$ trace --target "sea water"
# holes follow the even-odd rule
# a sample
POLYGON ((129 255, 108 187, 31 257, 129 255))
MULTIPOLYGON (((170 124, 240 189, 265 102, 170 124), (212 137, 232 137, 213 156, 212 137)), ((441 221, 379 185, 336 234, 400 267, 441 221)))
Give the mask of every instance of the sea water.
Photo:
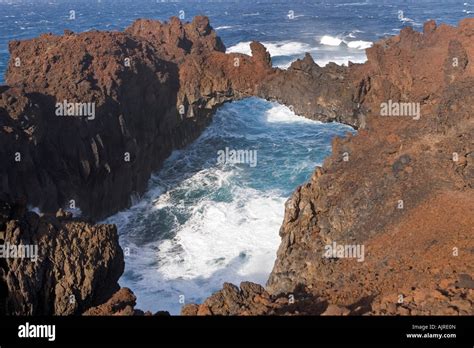
POLYGON ((297 116, 287 107, 255 98, 226 104, 218 110, 211 124, 197 140, 184 149, 174 152, 150 181, 148 192, 132 207, 109 218, 106 222, 116 224, 119 228, 121 245, 127 251, 125 272, 119 283, 130 288, 138 295, 138 307, 151 310, 166 310, 178 314, 183 303, 199 302, 221 287, 224 282, 240 283, 245 280, 265 284, 273 265, 280 240, 278 232, 283 220, 285 202, 297 186, 308 180, 315 168, 330 152, 330 140, 337 135, 342 136, 352 128, 339 124, 326 124, 297 116), (219 153, 226 149, 254 151, 258 161, 245 163, 219 162, 219 153))
MULTIPOLYGON (((141 197, 135 197, 133 206, 108 218, 105 222, 116 223, 125 255, 125 270, 119 285, 131 288, 137 296, 138 308, 151 311, 164 310, 177 314, 184 303, 200 302, 227 282, 238 283, 247 279, 264 285, 272 268, 280 240, 278 232, 283 220, 285 202, 297 186, 308 180, 314 169, 330 152, 330 141, 335 136, 342 136, 351 128, 338 124, 324 124, 299 117, 283 106, 252 98, 224 105, 218 110, 211 124, 198 139, 187 147, 172 154, 150 180, 147 192, 141 197), (256 164, 219 160, 219 152, 227 149, 249 151, 256 154, 256 164)), ((186 21, 197 15, 206 15, 230 52, 250 53, 249 43, 253 40, 262 41, 271 54, 274 67, 287 68, 291 62, 309 52, 318 64, 324 65, 331 61, 341 64, 366 61, 365 49, 381 38, 398 34, 402 27, 409 26, 421 31, 423 22, 430 19, 453 25, 473 13, 474 3, 463 0, 351 0, 313 1, 259 0, 0 0, 0 83, 4 83, 4 75, 9 57, 8 41, 31 38, 45 32, 61 34, 65 28, 78 32, 92 30, 122 30, 138 18, 166 20, 171 16, 181 16, 186 21)))

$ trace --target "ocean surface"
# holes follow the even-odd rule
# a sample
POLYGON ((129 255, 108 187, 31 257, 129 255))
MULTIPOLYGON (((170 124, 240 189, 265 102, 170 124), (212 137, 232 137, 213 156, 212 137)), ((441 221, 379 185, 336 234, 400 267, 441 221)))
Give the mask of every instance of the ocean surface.
POLYGON ((338 124, 325 124, 294 115, 287 107, 253 98, 243 101, 226 104, 218 110, 211 124, 197 140, 185 149, 173 153, 164 166, 150 181, 150 189, 132 208, 112 216, 106 221, 120 226, 122 248, 128 248, 130 256, 126 256, 126 270, 120 285, 130 287, 138 296, 139 308, 167 310, 179 314, 181 294, 186 303, 200 301, 222 287, 223 282, 239 283, 244 280, 265 283, 272 268, 280 240, 278 232, 283 219, 285 201, 296 187, 307 180, 314 169, 330 152, 330 140, 336 135, 343 135, 352 128, 338 124), (218 151, 226 150, 256 151, 256 161, 244 163, 218 163, 218 151))
MULTIPOLYGON (((296 187, 308 180, 313 170, 330 152, 331 139, 352 130, 347 126, 314 122, 295 115, 286 107, 254 98, 224 105, 216 114, 212 123, 197 141, 182 150, 174 152, 161 169, 150 179, 148 191, 141 197, 134 197, 133 207, 108 218, 105 222, 118 224, 120 242, 125 251, 126 270, 119 283, 131 288, 138 297, 138 308, 151 311, 166 310, 177 315, 183 303, 199 302, 221 287, 223 282, 239 283, 248 280, 264 284, 272 268, 280 240, 278 233, 283 218, 284 203, 296 187), (248 150, 257 157, 255 162, 237 163, 228 160, 219 162, 219 151, 248 150)), ((190 0, 184 1, 138 0, 0 0, 0 83, 4 83, 4 76, 8 58, 8 41, 35 37, 44 32, 61 34, 65 28, 78 32, 92 30, 122 30, 138 18, 167 19, 171 16, 180 16, 189 21, 196 15, 207 15, 230 52, 250 53, 249 41, 260 40, 271 52, 274 66, 286 68, 290 62, 310 51, 317 64, 324 65, 331 61, 341 64, 366 61, 365 49, 378 39, 397 34, 404 25, 421 31, 424 20, 432 19, 454 25, 462 18, 469 17, 474 13, 474 1, 458 0, 402 0, 268 1, 242 0, 234 1, 190 0)))

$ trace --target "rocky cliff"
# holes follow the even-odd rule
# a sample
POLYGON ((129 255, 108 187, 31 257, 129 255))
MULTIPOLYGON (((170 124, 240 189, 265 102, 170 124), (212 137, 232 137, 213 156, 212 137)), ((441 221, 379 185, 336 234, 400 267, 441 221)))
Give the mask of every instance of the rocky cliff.
MULTIPOLYGON (((340 72, 339 80, 352 80, 354 101, 360 104, 362 128, 357 135, 333 140, 332 153, 314 173, 310 181, 298 188, 287 202, 284 221, 280 231, 282 240, 274 267, 266 288, 267 313, 275 313, 274 307, 280 308, 279 298, 293 296, 295 303, 313 298, 313 302, 326 301, 326 312, 333 314, 473 314, 474 294, 474 242, 473 238, 474 180, 474 120, 472 113, 474 90, 474 43, 474 19, 461 21, 458 28, 427 22, 422 34, 406 27, 398 36, 377 43, 367 51, 368 63, 347 68, 330 68, 340 72), (383 108, 388 104, 420 106, 419 112, 384 116, 383 108), (343 253, 326 255, 327 246, 364 247, 360 258, 343 253)), ((253 310, 261 295, 246 296, 245 285, 242 289, 226 287, 196 308, 186 307, 183 314, 221 314, 224 307, 226 314, 250 314, 263 312, 253 310)), ((319 69, 308 56, 303 61, 294 63, 281 80, 291 85, 291 71, 297 67, 296 76, 318 76, 319 69)), ((278 99, 292 104, 291 95, 285 94, 283 88, 278 99)), ((328 98, 324 103, 341 105, 344 101, 328 98)), ((316 108, 309 112, 301 111, 311 117, 318 112, 316 108)), ((350 103, 344 108, 350 114, 350 103)), ((302 87, 300 97, 308 89, 302 87)))
POLYGON ((1 242, 3 249, 0 267, 1 280, 0 309, 2 315, 68 315, 79 314, 92 307, 104 303, 119 289, 118 280, 123 272, 124 266, 123 254, 118 242, 116 227, 112 225, 96 225, 73 219, 71 214, 60 210, 56 215, 40 216, 26 209, 24 202, 10 203, 11 199, 3 198, 0 204, 0 218, 1 242))
MULTIPOLYGON (((210 120, 216 107, 225 102, 253 95, 256 83, 272 71, 269 55, 260 44, 252 43, 253 56, 224 54, 225 47, 210 26, 207 17, 197 17, 190 23, 182 23, 174 17, 168 22, 138 20, 123 32, 92 32, 77 34, 67 30, 62 36, 46 34, 36 39, 10 42, 11 57, 6 78, 8 85, 0 87, 0 154, 1 192, 6 204, 14 205, 19 201, 30 207, 38 207, 48 218, 29 213, 28 218, 47 221, 59 209, 68 209, 94 220, 107 216, 129 205, 132 197, 144 193, 149 178, 174 149, 182 147, 197 137, 210 120)), ((55 225, 38 236, 37 225, 31 227, 26 216, 7 216, 1 230, 9 239, 13 229, 16 243, 25 239, 36 245, 44 238, 46 261, 30 265, 29 260, 4 264, 4 298, 8 302, 4 312, 15 314, 77 314, 87 310, 88 314, 106 313, 117 299, 128 304, 122 312, 129 313, 134 300, 125 290, 109 298, 117 289, 117 281, 123 270, 123 259, 113 227, 93 226, 84 219, 72 224, 55 225), (72 253, 60 253, 53 242, 65 233, 65 245, 79 238, 84 239, 72 253), (87 245, 103 239, 103 243, 112 243, 111 252, 101 256, 95 248, 87 245), (65 301, 64 296, 77 295, 82 286, 83 291, 72 305, 65 301), (57 265, 48 261, 57 251, 63 258, 57 265), (95 228, 103 232, 100 237, 87 231, 95 228), (88 274, 93 279, 83 279, 84 268, 88 274), (92 261, 78 256, 91 254, 92 261), (48 286, 36 280, 41 276, 48 286), (100 272, 111 273, 108 279, 100 272), (15 228, 16 224, 23 224, 24 228, 15 228), (105 286, 107 292, 95 288, 105 286), (66 264, 69 270, 60 271, 66 264), (18 282, 23 284, 18 291, 18 282)))
POLYGON ((62 36, 47 34, 31 40, 10 42, 11 57, 6 78, 8 85, 0 89, 1 162, 7 164, 0 169, 2 174, 1 191, 16 199, 26 198, 29 204, 51 214, 60 208, 79 208, 83 216, 95 219, 102 218, 128 206, 132 197, 144 193, 151 173, 157 170, 173 149, 180 148, 195 139, 209 122, 215 109, 222 103, 250 96, 258 96, 292 105, 295 111, 323 121, 339 121, 358 127, 363 86, 354 86, 347 78, 348 69, 334 65, 324 68, 317 67, 309 56, 303 61, 298 61, 287 71, 272 68, 270 55, 260 43, 252 42, 252 56, 224 53, 225 47, 210 26, 207 17, 196 17, 193 22, 184 24, 174 17, 169 23, 139 19, 123 32, 91 32, 76 34, 68 31, 62 36))
MULTIPOLYGON (((93 32, 78 34, 67 32, 64 36, 44 35, 34 40, 10 42, 11 59, 6 79, 9 86, 2 88, 1 103, 2 142, 1 161, 9 165, 2 166, 2 191, 15 198, 27 197, 28 203, 46 212, 53 212, 60 208, 80 207, 84 217, 101 218, 126 207, 130 202, 130 195, 144 193, 151 172, 157 169, 171 151, 193 140, 208 122, 209 114, 203 113, 188 118, 189 109, 180 114, 177 108, 177 95, 179 88, 179 72, 175 61, 162 59, 168 54, 157 50, 153 45, 128 33, 93 32), (94 116, 77 117, 79 113, 57 116, 57 104, 80 103, 94 109, 94 116)), ((180 45, 179 38, 167 37, 163 47, 180 45)), ((182 41, 192 43, 183 28, 182 41)), ((189 51, 183 50, 178 53, 185 56, 189 51)))
MULTIPOLYGON (((123 32, 92 32, 77 34, 66 32, 63 36, 43 35, 36 39, 10 42, 11 58, 6 79, 9 86, 0 86, 0 130, 1 190, 12 202, 21 200, 50 214, 60 208, 80 208, 84 217, 98 219, 128 206, 132 195, 144 193, 150 174, 157 169, 172 150, 184 146, 198 136, 220 104, 253 95, 287 104, 297 113, 313 119, 346 123, 360 130, 357 135, 334 140, 332 155, 315 172, 311 180, 297 189, 288 201, 280 233, 282 240, 274 267, 266 288, 245 282, 239 288, 229 284, 202 304, 184 307, 183 314, 350 314, 379 313, 422 314, 431 313, 464 314, 472 312, 473 218, 473 128, 472 107, 473 90, 474 20, 463 20, 457 28, 428 22, 421 33, 405 28, 399 35, 377 43, 367 51, 368 63, 319 67, 309 55, 293 63, 288 70, 272 69, 270 55, 260 43, 251 43, 252 55, 228 54, 205 17, 197 17, 190 23, 138 20, 123 32), (338 255, 323 257, 327 245, 364 246, 363 261, 338 255)), ((133 314, 134 297, 126 289, 112 296, 124 264, 113 227, 93 226, 84 221, 52 223, 48 239, 63 239, 70 246, 78 238, 110 244, 111 255, 98 255, 90 243, 78 244, 77 252, 86 258, 73 258, 72 272, 65 284, 53 263, 40 263, 39 270, 24 263, 4 265, 10 313, 42 313, 133 314), (27 283, 39 274, 45 274, 46 290, 20 290, 18 297, 13 290, 18 278, 27 283), (91 260, 104 263, 104 268, 92 268, 85 278, 78 269, 86 269, 91 260), (79 298, 75 308, 61 301, 71 291, 79 298), (101 292, 95 280, 105 277, 109 286, 101 292), (29 295, 48 302, 31 306, 29 295), (89 289, 77 296, 81 288, 89 289)), ((10 214, 4 225, 15 238, 43 238, 27 219, 50 219, 10 214), (10 227, 24 223, 25 228, 10 227)), ((52 258, 57 250, 52 245, 44 252, 52 258)))

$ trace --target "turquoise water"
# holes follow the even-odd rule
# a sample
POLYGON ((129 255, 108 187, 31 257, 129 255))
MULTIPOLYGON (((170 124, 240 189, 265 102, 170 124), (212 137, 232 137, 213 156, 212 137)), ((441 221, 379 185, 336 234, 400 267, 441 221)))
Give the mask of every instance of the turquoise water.
MULTIPOLYGON (((199 302, 221 287, 223 282, 239 283, 243 279, 265 284, 273 265, 280 240, 278 233, 283 219, 284 203, 294 189, 308 179, 316 166, 330 153, 330 142, 333 137, 352 130, 339 124, 323 124, 298 117, 285 107, 255 98, 224 105, 216 114, 212 123, 199 139, 185 149, 173 153, 164 166, 149 182, 149 189, 143 197, 136 197, 133 207, 106 220, 118 226, 121 244, 126 254, 126 270, 119 283, 132 289, 138 297, 138 307, 145 310, 167 310, 178 314, 183 303, 199 302), (227 149, 256 154, 256 163, 218 163, 218 152, 227 149)), ((473 17, 474 3, 463 0, 307 0, 172 0, 0 0, 0 83, 4 82, 9 40, 31 38, 45 32, 61 34, 65 28, 78 32, 90 30, 122 30, 138 18, 166 20, 171 16, 184 15, 184 20, 191 20, 194 15, 207 15, 230 52, 249 53, 249 41, 260 40, 270 51, 274 65, 284 68, 308 51, 319 65, 332 61, 340 64, 366 61, 364 49, 380 38, 395 35, 406 25, 420 31, 425 20, 432 19, 454 25, 463 17, 473 17), (71 10, 76 16, 71 20, 71 10)))
POLYGON ((337 135, 343 135, 352 128, 338 124, 324 124, 297 116, 284 106, 253 98, 225 105, 216 114, 212 123, 199 139, 185 149, 173 153, 164 166, 150 181, 149 190, 132 208, 106 220, 119 226, 121 246, 131 253, 126 258, 126 270, 120 284, 129 287, 138 295, 138 308, 168 311, 179 314, 183 294, 186 303, 200 301, 221 287, 224 281, 238 283, 244 280, 265 283, 273 265, 280 240, 278 232, 283 219, 285 201, 298 185, 308 180, 315 168, 330 152, 330 140, 337 135), (257 162, 235 163, 218 163, 218 151, 226 149, 256 151, 257 162))

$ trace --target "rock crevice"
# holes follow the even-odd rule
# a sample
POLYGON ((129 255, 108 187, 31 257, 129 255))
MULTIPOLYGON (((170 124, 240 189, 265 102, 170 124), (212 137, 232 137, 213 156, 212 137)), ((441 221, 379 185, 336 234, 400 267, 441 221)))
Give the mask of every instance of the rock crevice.
MULTIPOLYGON (((265 289, 245 282, 240 289, 229 284, 200 306, 187 306, 184 312, 190 314, 444 314, 464 314, 472 312, 472 289, 463 285, 473 275, 472 208, 474 128, 472 114, 474 77, 474 19, 465 19, 456 27, 427 22, 422 33, 406 28, 398 35, 379 42, 367 50, 367 63, 319 67, 308 54, 285 70, 271 67, 271 56, 258 41, 251 44, 252 56, 226 52, 206 17, 197 17, 190 23, 138 20, 123 32, 91 32, 76 34, 68 31, 62 36, 46 34, 35 39, 10 42, 11 58, 6 79, 8 86, 0 86, 0 189, 7 205, 19 200, 50 214, 61 208, 79 208, 84 217, 98 220, 130 205, 131 196, 143 194, 150 176, 174 150, 191 143, 209 123, 216 108, 226 102, 256 96, 288 105, 295 113, 324 122, 339 122, 358 128, 358 134, 334 139, 331 154, 308 182, 298 188, 287 203, 277 259, 265 289), (364 263, 351 259, 322 257, 325 246, 332 243, 365 246, 364 263), (58 104, 78 103, 95 111, 91 114, 70 116, 58 114, 58 104), (393 116, 382 116, 384 104, 399 107, 393 116), (392 299, 400 294, 411 300, 401 305, 393 304, 392 299), (297 309, 289 301, 288 294, 295 296, 297 309), (453 246, 461 253, 453 257, 453 246), (399 116, 400 110, 408 110, 408 114, 399 116)), ((118 289, 116 282, 123 270, 123 259, 114 227, 47 217, 25 212, 19 214, 7 209, 1 228, 12 242, 33 241, 42 245, 48 258, 33 265, 20 261, 3 263, 3 288, 8 293, 5 312, 17 314, 133 313, 134 298, 126 289, 112 296, 118 289), (63 301, 72 292, 76 299, 74 306, 63 301), (110 252, 101 254, 91 241, 110 252)))

